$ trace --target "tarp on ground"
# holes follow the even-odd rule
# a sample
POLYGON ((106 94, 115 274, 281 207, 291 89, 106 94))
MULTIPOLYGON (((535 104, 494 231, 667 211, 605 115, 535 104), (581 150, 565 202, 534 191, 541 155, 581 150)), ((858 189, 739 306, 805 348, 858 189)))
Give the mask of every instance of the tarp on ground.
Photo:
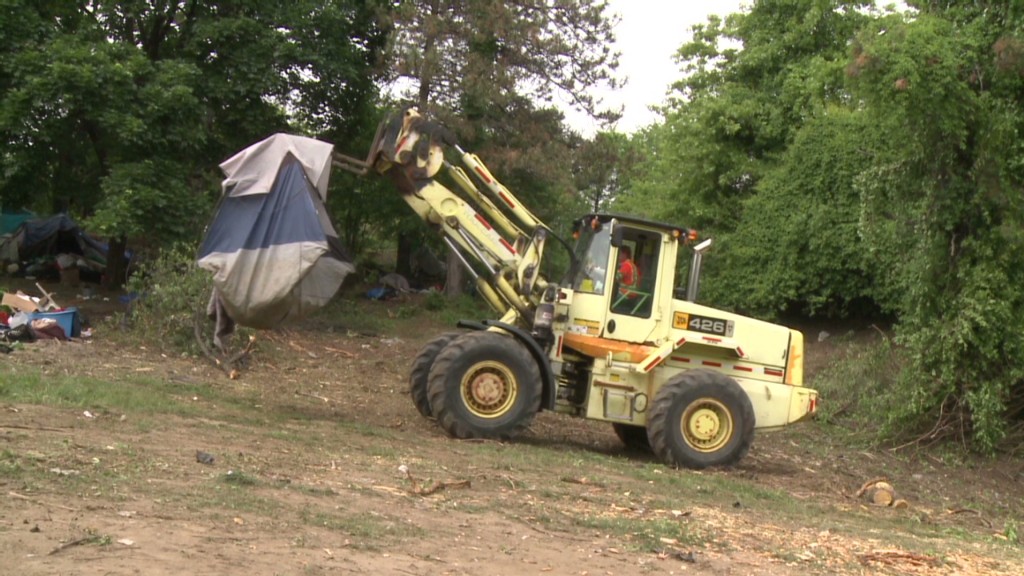
POLYGON ((9 238, 17 247, 17 259, 23 261, 63 254, 73 254, 82 256, 90 267, 99 269, 106 265, 108 246, 83 231, 79 225, 66 214, 56 214, 48 217, 34 219, 22 222, 9 238))
POLYGON ((15 211, 10 211, 5 208, 0 214, 0 235, 12 234, 23 222, 37 218, 36 214, 28 210, 23 209, 15 211))
POLYGON ((354 266, 345 254, 324 206, 331 164, 332 145, 305 137, 277 134, 245 149, 221 164, 225 176, 222 199, 199 251, 198 260, 200 267, 212 273, 217 297, 232 320, 241 325, 257 328, 272 328, 307 315, 323 306, 331 299, 354 266))

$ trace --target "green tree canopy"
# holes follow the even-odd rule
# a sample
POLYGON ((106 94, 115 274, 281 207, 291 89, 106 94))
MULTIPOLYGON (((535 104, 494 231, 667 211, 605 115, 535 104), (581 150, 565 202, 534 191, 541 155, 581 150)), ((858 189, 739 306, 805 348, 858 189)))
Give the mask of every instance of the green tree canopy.
POLYGON ((155 243, 196 236, 212 203, 216 163, 260 137, 295 127, 338 138, 354 131, 375 96, 374 72, 387 35, 379 26, 376 3, 344 0, 302 0, 294 2, 102 1, 75 4, 13 0, 3 3, 4 31, 0 39, 0 135, 5 145, 0 193, 6 206, 31 205, 43 211, 66 211, 87 219, 91 228, 116 238, 141 237, 155 243))
MULTIPOLYGON (((612 17, 606 13, 607 5, 599 0, 531 2, 519 0, 420 0, 401 3, 395 13, 395 34, 388 54, 397 87, 413 102, 454 131, 465 149, 478 153, 496 175, 540 217, 556 228, 575 200, 572 176, 572 146, 576 140, 563 125, 562 114, 551 104, 558 98, 596 116, 612 119, 616 114, 601 110, 590 89, 602 84, 616 86, 617 54, 613 52, 612 17)), ((459 264, 450 259, 448 287, 455 294, 460 289, 459 264)))

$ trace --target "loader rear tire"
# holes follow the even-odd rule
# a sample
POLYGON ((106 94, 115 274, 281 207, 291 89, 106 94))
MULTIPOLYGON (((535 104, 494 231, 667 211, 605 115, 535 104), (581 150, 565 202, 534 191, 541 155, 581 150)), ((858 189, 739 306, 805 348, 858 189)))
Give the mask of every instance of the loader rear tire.
POLYGON ((433 416, 429 402, 427 389, 430 370, 441 350, 457 337, 464 333, 461 332, 451 332, 440 335, 424 345, 412 363, 409 380, 410 392, 414 405, 422 416, 429 418, 433 416))
POLYGON ((747 453, 753 440, 755 417, 750 399, 736 381, 721 373, 704 370, 692 370, 674 376, 662 386, 655 396, 648 419, 647 431, 653 453, 670 465, 698 469, 714 466, 724 466, 736 463, 747 453))
POLYGON ((637 426, 619 423, 613 423, 613 428, 617 436, 628 449, 637 451, 650 452, 651 448, 646 429, 641 426, 637 426))
POLYGON ((515 437, 527 428, 540 408, 542 388, 539 368, 525 347, 513 338, 490 332, 470 332, 456 338, 437 355, 429 374, 428 394, 431 409, 438 422, 447 433, 456 438, 484 438, 507 439, 515 437))

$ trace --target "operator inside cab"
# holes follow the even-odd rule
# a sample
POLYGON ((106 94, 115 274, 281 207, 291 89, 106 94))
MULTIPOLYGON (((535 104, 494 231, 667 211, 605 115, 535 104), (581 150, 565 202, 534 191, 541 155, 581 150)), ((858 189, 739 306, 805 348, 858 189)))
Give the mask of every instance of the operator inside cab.
POLYGON ((616 278, 618 282, 618 289, 620 294, 628 298, 637 298, 636 288, 638 287, 640 277, 639 272, 632 258, 632 251, 630 247, 626 246, 619 247, 617 271, 616 278))

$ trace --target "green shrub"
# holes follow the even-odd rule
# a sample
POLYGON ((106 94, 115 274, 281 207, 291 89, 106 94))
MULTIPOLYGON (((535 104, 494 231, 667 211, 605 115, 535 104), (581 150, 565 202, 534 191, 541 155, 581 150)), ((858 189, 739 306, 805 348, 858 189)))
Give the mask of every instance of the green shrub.
POLYGON ((834 361, 814 377, 808 384, 818 390, 821 398, 818 419, 823 422, 855 430, 862 439, 870 444, 886 439, 887 423, 890 419, 892 402, 901 394, 897 391, 900 386, 898 366, 902 363, 902 353, 888 338, 868 344, 850 342, 843 348, 837 348, 834 361))
POLYGON ((178 353, 199 353, 199 346, 195 337, 195 321, 198 316, 205 319, 205 310, 212 288, 212 280, 209 273, 198 268, 195 262, 195 246, 177 245, 161 252, 156 259, 143 264, 139 272, 131 277, 126 287, 128 293, 135 297, 123 324, 133 337, 146 344, 162 350, 178 353))

